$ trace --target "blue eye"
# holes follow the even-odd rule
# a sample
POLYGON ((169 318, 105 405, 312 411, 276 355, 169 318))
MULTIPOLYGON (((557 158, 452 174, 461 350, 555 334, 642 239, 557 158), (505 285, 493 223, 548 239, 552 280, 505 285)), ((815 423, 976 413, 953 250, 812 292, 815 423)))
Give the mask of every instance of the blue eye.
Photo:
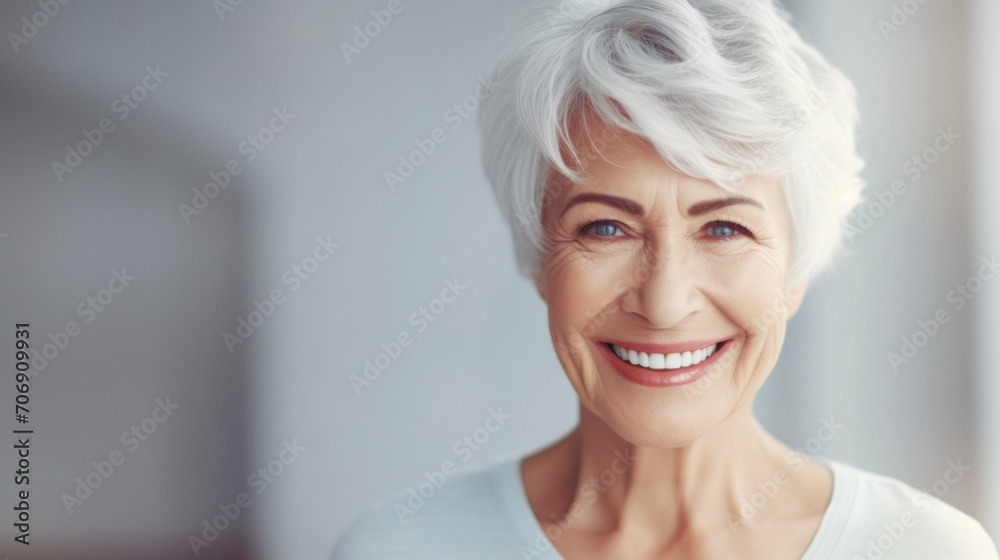
POLYGON ((617 237, 616 232, 620 232, 621 230, 614 222, 604 221, 596 221, 583 226, 580 231, 582 233, 592 230, 594 235, 598 237, 608 238, 617 237))
POLYGON ((717 221, 711 223, 708 228, 710 233, 710 236, 725 239, 733 238, 739 233, 747 231, 746 229, 739 225, 728 221, 717 221))
POLYGON ((602 222, 595 225, 594 231, 596 235, 601 236, 613 236, 618 229, 616 225, 606 222, 602 222))

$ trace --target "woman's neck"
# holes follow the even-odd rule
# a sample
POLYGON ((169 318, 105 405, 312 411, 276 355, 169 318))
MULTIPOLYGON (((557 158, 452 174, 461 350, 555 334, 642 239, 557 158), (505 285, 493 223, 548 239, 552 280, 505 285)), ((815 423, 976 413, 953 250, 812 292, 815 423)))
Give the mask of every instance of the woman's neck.
POLYGON ((531 504, 543 527, 557 523, 561 530, 600 535, 617 533, 623 529, 638 535, 655 535, 659 546, 692 533, 739 532, 742 528, 766 519, 800 519, 823 514, 829 501, 832 477, 826 468, 801 457, 767 433, 753 417, 750 407, 742 408, 699 439, 683 447, 659 449, 636 446, 622 439, 601 419, 581 405, 579 426, 559 442, 526 459, 523 473, 531 504))

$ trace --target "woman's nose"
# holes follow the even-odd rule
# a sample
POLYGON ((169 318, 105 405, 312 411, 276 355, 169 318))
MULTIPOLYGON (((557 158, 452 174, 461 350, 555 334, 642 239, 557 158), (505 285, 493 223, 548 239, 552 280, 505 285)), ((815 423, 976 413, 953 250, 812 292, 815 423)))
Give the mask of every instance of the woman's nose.
POLYGON ((623 310, 641 316, 654 327, 665 329, 677 326, 704 307, 705 298, 701 290, 700 272, 695 264, 686 259, 682 251, 672 250, 659 250, 641 261, 634 269, 627 281, 628 287, 622 302, 623 310))

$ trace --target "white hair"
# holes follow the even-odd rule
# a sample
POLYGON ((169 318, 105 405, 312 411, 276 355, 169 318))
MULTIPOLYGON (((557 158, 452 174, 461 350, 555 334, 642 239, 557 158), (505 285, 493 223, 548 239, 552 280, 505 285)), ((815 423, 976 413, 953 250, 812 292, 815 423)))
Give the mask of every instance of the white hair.
POLYGON ((570 142, 568 123, 586 104, 605 122, 647 139, 670 166, 690 176, 709 180, 728 191, 736 191, 749 174, 776 177, 782 182, 793 230, 793 264, 785 286, 813 278, 842 253, 848 215, 863 199, 862 161, 855 149, 854 130, 858 120, 854 86, 813 48, 805 44, 789 24, 789 16, 775 0, 565 0, 558 6, 535 6, 520 13, 509 29, 511 36, 491 75, 497 89, 480 107, 479 119, 485 172, 513 234, 519 271, 530 278, 539 273, 544 249, 541 215, 545 186, 554 171, 575 183, 581 178, 563 159, 562 148, 579 162, 578 148, 570 142))

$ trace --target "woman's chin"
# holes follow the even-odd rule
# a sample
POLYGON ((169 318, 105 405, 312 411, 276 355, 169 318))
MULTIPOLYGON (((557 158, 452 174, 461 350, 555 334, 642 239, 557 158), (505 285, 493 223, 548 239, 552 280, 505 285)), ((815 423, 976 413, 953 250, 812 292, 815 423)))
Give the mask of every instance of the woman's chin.
POLYGON ((723 403, 721 399, 701 399, 698 403, 672 399, 654 399, 632 396, 617 397, 605 394, 601 401, 588 407, 610 427, 618 436, 634 445, 653 448, 676 448, 690 445, 710 432, 732 413, 732 406, 723 403))

